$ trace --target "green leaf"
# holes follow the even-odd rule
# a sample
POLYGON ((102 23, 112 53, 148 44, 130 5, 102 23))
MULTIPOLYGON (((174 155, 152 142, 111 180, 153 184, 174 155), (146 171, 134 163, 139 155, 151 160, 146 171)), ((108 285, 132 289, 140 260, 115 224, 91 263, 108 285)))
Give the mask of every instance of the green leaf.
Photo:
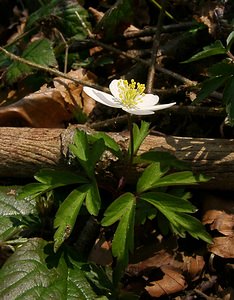
POLYGON ((90 183, 88 190, 87 189, 86 201, 86 205, 88 212, 92 215, 93 215, 97 216, 99 212, 101 205, 101 200, 98 187, 96 182, 94 179, 91 185, 90 183))
POLYGON ((97 25, 95 29, 96 32, 101 32, 104 36, 106 40, 110 41, 117 36, 121 35, 121 34, 130 23, 134 15, 134 5, 133 0, 119 0, 114 3, 114 4, 105 14, 102 18, 97 25))
POLYGON ((142 143, 149 133, 149 128, 150 124, 148 122, 142 121, 141 120, 141 125, 140 129, 134 122, 133 127, 133 140, 134 144, 133 155, 137 155, 136 154, 142 143))
POLYGON ((139 198, 136 204, 136 212, 135 223, 137 224, 141 224, 143 225, 146 221, 147 219, 152 220, 156 217, 158 212, 156 208, 152 207, 149 203, 145 201, 141 201, 139 198))
POLYGON ((98 139, 100 140, 95 141, 90 151, 90 156, 89 163, 94 171, 96 164, 100 159, 102 155, 106 148, 105 144, 103 139, 98 139))
POLYGON ((225 60, 221 62, 213 65, 208 69, 209 74, 212 76, 233 76, 234 74, 234 67, 233 63, 230 63, 226 60, 225 60))
POLYGON ((127 208, 128 208, 129 203, 133 203, 132 202, 135 198, 135 196, 131 193, 127 192, 120 196, 114 201, 109 205, 104 214, 104 217, 101 222, 102 226, 109 226, 113 224, 119 220, 125 213, 127 208))
POLYGON ((94 291, 86 277, 86 273, 82 270, 81 265, 78 261, 79 258, 71 259, 69 253, 65 253, 61 252, 56 255, 53 252, 53 244, 38 238, 29 240, 16 250, 3 266, 0 271, 0 299, 28 300, 35 299, 46 300, 50 299, 65 300, 89 300, 98 299, 98 295, 94 291))
POLYGON ((184 63, 188 63, 202 59, 212 56, 222 54, 226 54, 226 52, 227 52, 225 48, 221 42, 222 41, 216 40, 215 43, 209 46, 204 47, 202 51, 196 54, 189 59, 185 61, 182 62, 184 63))
POLYGON ((50 190, 51 190, 51 185, 47 185, 42 183, 31 183, 22 187, 20 191, 18 193, 17 198, 18 200, 27 199, 33 199, 42 194, 50 190))
POLYGON ((77 158, 79 162, 85 171, 87 175, 89 178, 93 178, 94 176, 94 169, 93 164, 90 164, 90 161, 92 161, 92 156, 90 153, 90 146, 88 142, 88 138, 86 132, 85 132, 82 130, 76 130, 76 132, 74 138, 74 144, 69 145, 69 147, 72 152, 77 158))
POLYGON ((226 42, 227 48, 227 49, 229 52, 231 48, 234 41, 234 31, 232 31, 227 38, 226 42))
POLYGON ((139 163, 146 161, 155 162, 159 162, 163 165, 171 167, 175 167, 177 169, 187 169, 190 167, 189 166, 188 162, 187 162, 180 160, 177 158, 172 154, 168 152, 158 151, 152 151, 154 150, 146 152, 145 152, 135 159, 134 162, 139 163))
POLYGON ((216 77, 212 77, 206 80, 202 83, 202 87, 193 103, 197 103, 201 101, 210 95, 211 93, 212 92, 216 90, 223 85, 227 79, 227 77, 223 76, 220 76, 216 77))
POLYGON ((134 244, 134 235, 135 213, 135 198, 131 196, 131 200, 128 201, 125 212, 122 216, 120 220, 113 239, 112 244, 112 251, 113 255, 117 258, 117 264, 113 274, 114 282, 117 284, 122 276, 122 273, 127 265, 128 264, 129 256, 128 251, 133 252, 134 244))
POLYGON ((183 237, 185 236, 185 230, 194 237, 199 238, 209 243, 211 242, 211 238, 209 234, 205 230, 202 224, 195 218, 185 213, 195 213, 196 209, 190 202, 181 198, 169 194, 158 192, 148 192, 150 193, 145 193, 140 196, 142 200, 144 200, 150 203, 160 211, 168 220, 174 232, 183 237))
POLYGON ((188 201, 174 195, 168 194, 169 193, 157 192, 148 192, 141 195, 140 194, 140 198, 150 203, 163 213, 164 215, 169 216, 172 214, 180 212, 194 213, 198 209, 194 206, 188 201))
POLYGON ((231 126, 234 126, 234 96, 233 98, 234 92, 234 76, 233 76, 231 77, 230 77, 225 86, 223 94, 223 99, 226 106, 226 110, 228 118, 229 121, 231 126))
POLYGON ((31 183, 24 186, 18 194, 18 199, 23 199, 28 197, 32 199, 40 195, 41 194, 56 188, 72 184, 84 183, 88 183, 88 182, 87 178, 69 171, 64 170, 64 171, 46 169, 42 169, 34 175, 35 179, 39 181, 41 183, 31 183))
POLYGON ((106 147, 108 149, 112 152, 118 157, 121 157, 121 150, 119 145, 115 140, 105 133, 103 132, 98 132, 90 136, 88 136, 88 139, 91 141, 99 139, 103 139, 106 147))
POLYGON ((144 171, 138 180, 137 185, 137 193, 141 193, 154 187, 155 185, 158 181, 169 169, 168 167, 162 167, 160 163, 156 162, 149 165, 144 171))
MULTIPOLYGON (((23 58, 29 61, 39 64, 43 66, 57 66, 57 61, 56 61, 51 42, 47 39, 42 39, 34 41, 30 44, 29 45, 22 54, 22 58, 23 58)), ((18 62, 14 61, 9 67, 7 71, 6 78, 8 82, 12 84, 12 83, 16 81, 21 77, 33 73, 33 71, 31 67, 22 63, 17 61, 18 62)))
POLYGON ((41 169, 40 171, 35 174, 34 178, 38 181, 45 184, 53 186, 62 186, 79 183, 86 183, 88 182, 87 178, 84 177, 73 172, 65 170, 42 169, 41 169))
MULTIPOLYGON (((21 187, 15 186, 11 186, 7 187, 0 187, 0 241, 6 241, 11 239, 15 236, 19 236, 20 233, 27 228, 29 228, 39 220, 37 212, 36 205, 36 201, 31 201, 27 199, 20 201, 16 200, 16 195, 21 187), (30 216, 34 216, 34 220, 30 221, 30 216)), ((39 226, 39 221, 38 222, 38 228, 39 226)))
POLYGON ((189 171, 183 171, 181 172, 176 172, 165 176, 160 178, 158 181, 153 184, 152 188, 169 186, 186 185, 192 185, 197 184, 203 182, 207 182, 210 178, 207 177, 201 174, 193 174, 193 172, 189 171))
POLYGON ((54 228, 57 229, 54 235, 54 251, 56 252, 61 245, 64 241, 66 239, 69 237, 72 231, 78 215, 81 207, 86 196, 87 190, 86 186, 82 186, 73 190, 62 203, 59 208, 56 214, 54 221, 54 228))
POLYGON ((89 16, 87 11, 78 3, 66 0, 53 0, 48 3, 43 5, 37 10, 29 15, 26 26, 27 31, 31 28, 35 27, 35 25, 49 22, 49 24, 53 21, 53 27, 57 28, 66 38, 71 37, 75 37, 78 39, 83 39, 87 36, 87 32, 83 25, 90 29, 91 27, 90 23, 87 20, 89 16), (80 14, 78 18, 76 13, 80 14))

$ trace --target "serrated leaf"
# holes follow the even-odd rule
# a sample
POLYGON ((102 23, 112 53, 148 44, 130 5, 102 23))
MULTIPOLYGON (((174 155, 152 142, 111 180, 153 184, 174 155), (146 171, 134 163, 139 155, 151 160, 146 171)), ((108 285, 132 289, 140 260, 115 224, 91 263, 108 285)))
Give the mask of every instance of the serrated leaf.
POLYGON ((137 193, 141 193, 154 187, 156 183, 169 169, 168 167, 161 167, 163 166, 159 163, 157 162, 149 165, 144 171, 140 177, 137 182, 137 193))
POLYGON ((160 211, 168 220, 174 232, 178 234, 183 237, 185 236, 185 230, 195 238, 200 238, 207 242, 211 243, 211 238, 201 223, 195 218, 185 213, 195 213, 196 209, 190 202, 178 197, 169 194, 158 192, 153 192, 149 193, 145 193, 139 197, 144 200, 150 203, 160 211))
POLYGON ((102 155, 106 148, 105 144, 103 139, 99 139, 93 143, 91 147, 90 154, 89 164, 92 166, 92 169, 95 169, 96 164, 100 159, 102 155))
POLYGON ((137 201, 136 206, 136 212, 135 223, 137 224, 141 224, 143 225, 146 221, 147 219, 152 220, 156 217, 157 213, 158 212, 156 208, 152 207, 149 203, 145 201, 141 201, 139 198, 140 201, 137 201))
POLYGON ((72 231, 78 215, 81 207, 86 196, 87 192, 87 188, 86 186, 82 186, 73 190, 62 203, 59 208, 56 214, 54 221, 54 227, 56 231, 54 235, 54 251, 56 252, 61 245, 70 235, 72 231))
POLYGON ((86 133, 85 132, 81 130, 77 130, 74 137, 74 144, 69 145, 69 147, 72 152, 77 158, 79 162, 85 171, 87 175, 91 178, 93 178, 94 174, 93 164, 92 166, 89 162, 91 158, 90 150, 90 146, 88 142, 88 138, 86 133))
POLYGON ((121 155, 121 150, 119 145, 115 140, 105 133, 103 132, 98 132, 94 134, 91 136, 87 138, 91 140, 103 139, 104 142, 107 149, 108 149, 112 152, 118 157, 122 156, 121 155))
POLYGON ((165 166, 174 167, 177 169, 189 169, 189 165, 188 162, 187 162, 180 160, 177 158, 172 154, 168 152, 156 151, 147 151, 149 152, 145 152, 138 157, 136 158, 136 162, 137 162, 141 163, 142 161, 159 162, 165 166))
POLYGON ((21 187, 13 186, 7 187, 0 187, 0 240, 5 241, 13 238, 13 236, 18 235, 24 230, 33 224, 26 220, 28 218, 31 216, 34 216, 34 223, 38 216, 35 201, 25 200, 19 201, 16 199, 16 195, 21 187))
POLYGON ((147 192, 140 195, 140 198, 152 204, 153 205, 164 214, 168 214, 172 213, 181 212, 193 213, 197 210, 195 206, 194 206, 188 201, 176 196, 167 193, 159 192, 147 192))
MULTIPOLYGON (((47 39, 42 39, 34 41, 30 44, 29 45, 22 54, 21 56, 25 59, 43 66, 57 66, 57 62, 54 54, 51 42, 47 39)), ((6 78, 9 83, 12 83, 19 79, 20 77, 25 76, 33 72, 32 68, 27 65, 17 61, 18 62, 14 61, 9 67, 7 71, 6 78)))
POLYGON ((40 182, 38 183, 31 183, 24 186, 22 188, 19 192, 17 197, 20 201, 20 199, 28 198, 32 199, 46 192, 56 188, 72 184, 84 183, 88 183, 88 179, 82 176, 66 170, 62 171, 49 169, 43 169, 41 170, 35 174, 34 178, 38 180, 40 182))
POLYGON ((211 93, 212 92, 216 90, 224 84, 227 79, 227 77, 225 76, 219 76, 217 77, 212 77, 204 81, 202 84, 201 90, 199 92, 196 98, 193 102, 194 104, 199 102, 201 101, 210 95, 211 93))
POLYGON ((44 4, 36 11, 30 14, 26 25, 26 29, 28 30, 33 27, 39 23, 53 22, 54 27, 58 29, 66 38, 70 37, 74 37, 79 39, 83 39, 87 36, 87 32, 84 27, 83 24, 90 29, 91 27, 90 23, 87 20, 89 16, 87 11, 78 3, 72 1, 66 0, 53 0, 48 3, 44 4), (76 13, 80 14, 79 15, 80 19, 78 18, 76 13))
POLYGON ((0 271, 0 298, 8 300, 30 300, 35 299, 46 300, 50 299, 65 300, 90 300, 97 299, 98 295, 93 291, 92 287, 87 279, 78 262, 70 259, 68 252, 65 259, 63 252, 56 255, 53 252, 53 245, 39 238, 29 240, 16 250, 3 266, 0 271))
POLYGON ((185 61, 182 62, 184 63, 188 63, 202 59, 212 56, 216 55, 225 54, 226 54, 226 50, 221 41, 217 40, 215 43, 209 46, 204 47, 202 51, 196 54, 189 59, 185 61))
POLYGON ((189 171, 183 171, 181 172, 176 172, 165 176, 160 178, 157 182, 156 181, 152 187, 152 188, 169 186, 188 185, 192 185, 204 182, 207 182, 210 178, 201 174, 193 174, 193 172, 189 171))
POLYGON ((232 31, 228 36, 226 41, 227 49, 227 50, 231 51, 230 50, 234 41, 234 31, 232 31))
POLYGON ((117 198, 117 199, 110 204, 106 210, 104 214, 104 217, 101 222, 102 226, 109 226, 113 224, 119 220, 126 211, 127 208, 129 203, 132 203, 133 199, 135 199, 135 196, 131 193, 127 192, 129 193, 125 193, 117 198))
POLYGON ((226 110, 229 122, 232 127, 234 124, 234 96, 233 98, 234 90, 234 76, 232 76, 227 82, 227 83, 225 86, 223 94, 223 99, 226 106, 226 110))
POLYGON ((131 201, 128 201, 125 212, 122 216, 116 229, 112 243, 112 251, 113 255, 117 258, 117 264, 114 273, 114 282, 117 283, 121 277, 125 267, 127 266, 129 258, 129 251, 133 253, 134 243, 134 235, 135 213, 135 199, 132 197, 131 201))
MULTIPOLYGON (((150 124, 148 122, 142 121, 141 120, 141 124, 140 129, 134 122, 133 127, 133 143, 134 147, 133 150, 133 154, 134 156, 137 152, 142 143, 149 133, 149 128, 150 124)), ((130 152, 130 145, 129 147, 129 154, 130 152)))
POLYGON ((50 185, 54 187, 55 186, 62 186, 79 183, 87 183, 88 181, 86 177, 77 174, 73 172, 65 170, 42 169, 41 169, 40 171, 35 174, 34 178, 38 181, 44 184, 50 185))
POLYGON ((87 189, 86 201, 86 205, 88 212, 92 215, 97 216, 101 206, 101 200, 98 187, 96 182, 94 179, 93 181, 89 186, 88 191, 87 189))

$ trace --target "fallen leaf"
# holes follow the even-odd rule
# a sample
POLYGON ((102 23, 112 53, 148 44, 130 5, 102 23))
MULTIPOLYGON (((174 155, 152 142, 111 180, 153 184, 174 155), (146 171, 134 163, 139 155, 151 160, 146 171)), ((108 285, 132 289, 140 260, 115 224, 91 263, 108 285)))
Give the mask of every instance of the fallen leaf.
POLYGON ((208 250, 209 248, 209 251, 221 257, 226 258, 234 258, 234 236, 229 236, 231 237, 217 237, 213 239, 213 244, 209 245, 208 250))
POLYGON ((165 266, 160 269, 162 270, 164 274, 162 279, 155 281, 150 282, 145 288, 145 289, 149 294, 150 296, 155 297, 159 297, 172 294, 183 290, 187 287, 187 285, 184 277, 178 269, 169 266, 165 266))
MULTIPOLYGON (((40 90, 29 95, 9 105, 5 102, 5 106, 0 107, 0 126, 24 127, 47 128, 64 128, 68 122, 74 118, 75 112, 79 111, 87 115, 94 109, 95 101, 83 93, 83 88, 81 84, 76 84, 71 80, 60 78, 56 78, 54 81, 55 88, 44 86, 42 86, 40 90)), ((82 68, 78 70, 69 72, 68 75, 74 78, 85 81, 92 82, 95 80, 95 76, 90 72, 86 72, 82 68)))

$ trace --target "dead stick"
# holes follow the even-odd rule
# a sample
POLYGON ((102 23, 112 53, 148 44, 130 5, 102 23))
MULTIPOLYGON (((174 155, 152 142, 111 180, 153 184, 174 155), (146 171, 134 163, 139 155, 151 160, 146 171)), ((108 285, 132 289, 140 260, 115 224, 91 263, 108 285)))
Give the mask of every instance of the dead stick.
MULTIPOLYGON (((32 177, 36 171, 42 168, 60 168, 69 167, 68 163, 69 157, 68 145, 73 142, 73 137, 76 127, 70 127, 66 129, 25 128, 2 127, 0 130, 0 178, 8 177, 15 178, 32 177)), ((140 154, 149 150, 160 151, 165 151, 174 154, 177 158, 191 163, 193 171, 203 173, 214 178, 202 186, 207 188, 225 190, 234 190, 234 154, 233 150, 234 140, 218 139, 190 138, 167 136, 166 137, 149 135, 146 139, 140 149, 140 154)), ((121 133, 109 133, 124 149, 128 144, 128 138, 127 134, 121 133)), ((92 130, 82 126, 78 127, 90 132, 92 130)), ((120 170, 125 167, 120 165, 120 170)))

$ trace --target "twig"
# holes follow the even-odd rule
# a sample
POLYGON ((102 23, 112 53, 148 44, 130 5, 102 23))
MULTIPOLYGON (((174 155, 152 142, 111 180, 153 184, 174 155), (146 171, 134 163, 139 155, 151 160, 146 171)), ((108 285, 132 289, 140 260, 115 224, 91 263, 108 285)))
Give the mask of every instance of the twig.
MULTIPOLYGON (((126 31, 124 34, 124 38, 127 39, 142 37, 151 36, 155 34, 156 34, 157 30, 158 30, 157 27, 147 27, 147 28, 140 30, 141 29, 137 30, 126 31)), ((162 26, 161 32, 172 32, 189 28, 197 24, 194 22, 185 22, 183 23, 177 24, 173 24, 162 26)))
POLYGON ((30 61, 20 57, 12 53, 1 47, 0 46, 0 51, 1 51, 8 57, 13 60, 20 62, 29 66, 33 68, 47 72, 56 76, 59 76, 70 80, 78 84, 89 86, 103 91, 107 91, 107 89, 95 84, 91 84, 90 82, 77 79, 70 76, 64 73, 59 71, 56 69, 41 65, 30 61))
POLYGON ((155 68, 158 51, 159 49, 161 32, 162 24, 165 12, 165 9, 167 2, 166 0, 162 2, 162 5, 159 16, 158 21, 156 35, 155 33, 154 38, 152 50, 151 60, 148 72, 147 83, 146 87, 146 91, 147 93, 151 93, 152 92, 153 84, 155 76, 155 68))

